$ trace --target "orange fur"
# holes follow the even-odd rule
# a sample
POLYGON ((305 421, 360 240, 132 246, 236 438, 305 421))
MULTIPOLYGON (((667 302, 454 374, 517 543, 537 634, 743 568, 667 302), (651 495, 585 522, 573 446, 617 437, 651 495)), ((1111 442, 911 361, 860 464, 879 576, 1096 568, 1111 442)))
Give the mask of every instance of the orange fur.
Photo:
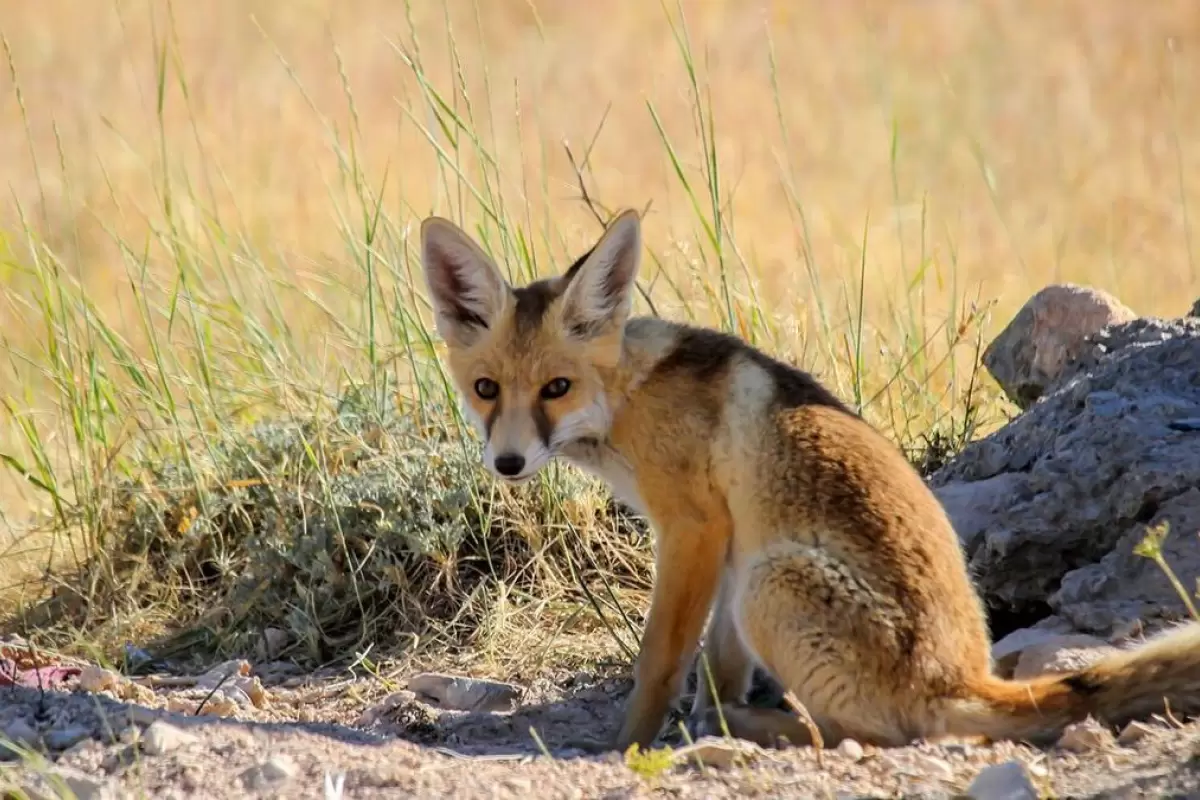
POLYGON ((486 439, 485 464, 504 479, 527 480, 551 458, 561 457, 604 478, 619 496, 648 515, 657 532, 657 579, 625 718, 612 746, 646 745, 657 736, 712 611, 693 716, 707 728, 720 715, 736 736, 770 743, 781 735, 796 743, 808 740, 807 729, 788 713, 746 707, 742 702, 754 664, 763 665, 806 706, 827 745, 847 736, 882 746, 944 736, 1043 739, 1090 714, 1116 724, 1170 707, 1181 713, 1200 711, 1200 625, 1182 628, 1136 651, 1117 654, 1080 673, 1021 682, 993 676, 985 616, 970 580, 957 537, 939 502, 895 446, 805 373, 770 358, 730 335, 658 319, 630 318, 630 295, 642 247, 636 213, 619 215, 593 249, 561 276, 517 288, 509 286, 489 258, 452 223, 432 217, 422 225, 423 257, 439 330, 449 344, 447 363, 466 405, 486 439))

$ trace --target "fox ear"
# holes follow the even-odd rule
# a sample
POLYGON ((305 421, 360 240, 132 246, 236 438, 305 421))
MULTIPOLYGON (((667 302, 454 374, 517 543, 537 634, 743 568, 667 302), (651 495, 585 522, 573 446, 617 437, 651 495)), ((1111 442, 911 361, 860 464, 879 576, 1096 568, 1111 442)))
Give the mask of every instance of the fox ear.
POLYGON ((492 327, 503 311, 510 288, 490 258, 467 234, 450 221, 437 217, 430 217, 423 221, 421 227, 422 262, 435 313, 436 326, 440 334, 447 342, 468 347, 483 331, 492 327))
POLYGON ((564 276, 568 282, 563 301, 563 322, 568 332, 577 338, 588 339, 607 333, 623 325, 632 308, 632 289, 640 261, 641 251, 640 221, 636 210, 626 210, 619 214, 606 230, 588 255, 564 276))

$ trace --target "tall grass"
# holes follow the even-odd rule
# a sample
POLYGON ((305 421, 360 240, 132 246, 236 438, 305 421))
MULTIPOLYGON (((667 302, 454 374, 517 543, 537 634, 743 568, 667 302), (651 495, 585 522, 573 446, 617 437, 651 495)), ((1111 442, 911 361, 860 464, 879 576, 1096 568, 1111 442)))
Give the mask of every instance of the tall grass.
MULTIPOLYGON (((666 3, 587 7, 567 2, 266 4, 35 4, 0 0, 0 23, 8 74, 0 155, 10 192, 0 213, 3 461, 2 607, 30 624, 29 605, 70 574, 73 615, 124 639, 200 617, 217 584, 248 605, 261 596, 229 590, 234 575, 256 563, 235 519, 270 502, 297 515, 300 535, 311 534, 308 514, 368 500, 339 483, 343 472, 439 447, 456 466, 478 459, 439 359, 416 254, 416 223, 433 212, 463 223, 516 282, 556 271, 589 244, 618 206, 644 207, 647 247, 637 309, 719 326, 813 371, 904 446, 953 445, 1002 420, 1006 409, 977 368, 982 341, 1033 291, 1050 280, 1082 280, 1114 290, 1143 312, 1180 313, 1195 286, 1186 213, 1195 171, 1186 147, 1200 120, 1193 104, 1198 12, 1182 1, 1138 11, 1122 3, 666 3), (305 434, 274 451, 249 434, 254 426, 296 425, 305 434), (162 547, 205 553, 198 561, 161 556, 162 547)), ((550 582, 582 587, 566 606, 588 605, 621 642, 635 625, 606 576, 624 571, 627 588, 645 588, 646 548, 623 544, 602 492, 559 469, 526 493, 504 491, 453 466, 472 524, 484 533, 470 556, 491 560, 489 532, 519 530, 525 554, 487 585, 489 614, 507 603, 544 610, 550 582), (563 542, 600 536, 598 559, 563 542)), ((341 512, 328 514, 330 558, 347 582, 326 599, 380 615, 395 598, 358 583, 415 566, 401 558, 367 568, 377 542, 342 530, 341 512)), ((278 613, 255 624, 291 624, 298 637, 322 638, 333 617, 310 596, 306 608, 278 613)), ((460 551, 440 545, 422 552, 445 568, 418 588, 441 591, 460 551)), ((311 654, 327 655, 332 642, 368 648, 378 629, 358 627, 351 643, 332 633, 311 654)), ((393 469, 388 486, 435 486, 393 469)), ((480 599, 463 587, 453 616, 480 599)))

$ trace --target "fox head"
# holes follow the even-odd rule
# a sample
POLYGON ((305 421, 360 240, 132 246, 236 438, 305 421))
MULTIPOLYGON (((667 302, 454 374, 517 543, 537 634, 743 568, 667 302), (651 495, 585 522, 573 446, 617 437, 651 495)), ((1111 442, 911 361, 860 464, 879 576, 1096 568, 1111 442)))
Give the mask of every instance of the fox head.
POLYGON ((624 327, 632 308, 631 291, 640 261, 641 241, 639 217, 630 209, 617 216, 591 249, 561 275, 517 287, 510 286, 494 263, 467 234, 446 219, 431 216, 421 226, 422 261, 438 331, 448 345, 447 364, 465 410, 485 440, 484 463, 494 474, 513 483, 528 480, 573 441, 605 437, 611 421, 610 399, 605 388, 621 358, 624 327))

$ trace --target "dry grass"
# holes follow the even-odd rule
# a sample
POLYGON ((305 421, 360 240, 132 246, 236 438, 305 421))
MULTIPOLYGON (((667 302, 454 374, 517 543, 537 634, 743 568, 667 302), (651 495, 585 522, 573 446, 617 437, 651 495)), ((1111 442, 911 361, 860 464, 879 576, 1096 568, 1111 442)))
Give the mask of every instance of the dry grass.
MULTIPOLYGON (((402 456, 438 436, 452 452, 477 514, 493 509, 525 545, 468 616, 471 630, 528 630, 531 613, 567 618, 584 595, 549 590, 581 579, 545 565, 539 536, 578 536, 556 498, 574 477, 559 475, 514 501, 471 470, 473 446, 453 412, 429 333, 411 233, 420 217, 437 212, 467 223, 520 279, 557 269, 597 235, 600 217, 619 206, 649 207, 644 287, 658 312, 729 328, 815 371, 904 445, 956 442, 1000 421, 1006 409, 977 371, 978 346, 1039 286, 1066 279, 1106 287, 1142 313, 1181 314, 1198 292, 1190 218, 1198 172, 1200 7, 1178 0, 1138 7, 1122 1, 695 2, 582 4, 563 0, 421 3, 215 1, 203 4, 0 0, 0 25, 11 71, 0 81, 0 171, 9 189, 0 208, 1 451, 11 469, 0 480, 0 562, 14 579, 0 590, 0 608, 11 611, 47 590, 28 576, 82 567, 88 639, 145 636, 216 601, 249 609, 235 578, 251 562, 270 569, 226 513, 263 480, 291 527, 276 540, 289 559, 318 525, 342 519, 329 489, 340 480, 339 448, 361 449, 389 475, 404 469, 402 456), (291 461, 264 466, 242 432, 264 419, 308 425, 291 461), (190 538, 179 520, 191 507, 211 528, 190 538), (345 430, 335 409, 350 404, 364 424, 345 430), (153 518, 157 534, 123 522, 153 518)), ((323 632, 317 606, 294 632, 317 655, 374 642, 372 625, 323 632)), ((384 566, 415 570, 404 542, 372 566, 339 564, 337 580, 380 581, 384 566)), ((615 523, 592 487, 580 523, 593 533, 615 523)), ((382 594, 368 620, 394 621, 412 589, 382 594)), ((608 535, 596 576, 636 545, 608 535)), ((252 625, 275 624, 295 609, 268 610, 260 597, 252 625)), ((344 618, 348 593, 341 583, 322 609, 344 618)), ((469 516, 480 545, 506 537, 469 516)), ((644 579, 645 550, 628 576, 634 588, 644 579)), ((250 624, 209 626, 235 640, 250 624)))

